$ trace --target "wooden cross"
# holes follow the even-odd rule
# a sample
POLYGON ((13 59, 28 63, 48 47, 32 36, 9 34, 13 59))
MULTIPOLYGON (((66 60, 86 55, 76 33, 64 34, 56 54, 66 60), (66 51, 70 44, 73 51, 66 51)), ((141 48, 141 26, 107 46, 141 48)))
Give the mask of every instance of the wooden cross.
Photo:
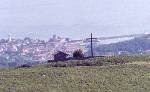
POLYGON ((98 38, 93 38, 93 34, 91 32, 91 38, 87 38, 91 40, 91 57, 93 58, 94 57, 93 46, 93 40, 97 39, 98 38))

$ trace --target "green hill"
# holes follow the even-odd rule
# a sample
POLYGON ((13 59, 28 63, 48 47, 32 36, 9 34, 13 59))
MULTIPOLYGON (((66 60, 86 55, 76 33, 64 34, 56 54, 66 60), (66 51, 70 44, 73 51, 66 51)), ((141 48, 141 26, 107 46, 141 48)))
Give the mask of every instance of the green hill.
MULTIPOLYGON (((51 63, 47 65, 42 65, 36 66, 29 68, 8 69, 6 69, 0 70, 0 92, 150 92, 150 64, 149 60, 145 58, 139 59, 137 57, 137 61, 136 59, 132 62, 128 62, 124 64, 114 64, 91 66, 80 66, 58 67, 52 67, 53 64, 51 63)), ((89 59, 94 60, 101 61, 102 58, 97 58, 93 59, 89 59)), ((114 58, 110 58, 115 62, 114 58)), ((81 62, 87 62, 87 60, 85 60, 81 62)), ((106 59, 109 61, 111 59, 106 59)), ((76 62, 78 61, 74 61, 72 62, 76 62)), ((64 63, 66 62, 62 62, 60 63, 64 63)))
MULTIPOLYGON (((150 49, 150 39, 144 38, 136 38, 131 40, 115 43, 102 45, 95 45, 95 54, 100 55, 102 55, 108 52, 112 52, 116 54, 117 56, 118 54, 119 51, 122 51, 129 52, 127 53, 132 55, 135 54, 145 53, 143 52, 150 49)), ((88 55, 90 55, 90 49, 88 52, 88 55)), ((87 47, 90 48, 90 46, 87 47)))

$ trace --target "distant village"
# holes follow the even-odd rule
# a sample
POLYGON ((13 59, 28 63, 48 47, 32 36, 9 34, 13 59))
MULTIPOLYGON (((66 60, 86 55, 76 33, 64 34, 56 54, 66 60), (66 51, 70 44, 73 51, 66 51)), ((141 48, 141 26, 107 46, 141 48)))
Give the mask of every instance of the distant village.
POLYGON ((68 38, 62 38, 58 36, 54 35, 47 41, 36 39, 32 39, 28 37, 27 37, 23 39, 16 39, 11 37, 11 35, 9 35, 8 39, 1 39, 0 42, 0 66, 1 64, 1 63, 10 62, 18 62, 20 64, 28 62, 44 62, 48 60, 54 60, 54 54, 60 51, 64 53, 67 53, 67 57, 72 57, 74 51, 80 49, 85 53, 87 52, 87 49, 84 43, 79 43, 81 42, 74 41, 68 38))

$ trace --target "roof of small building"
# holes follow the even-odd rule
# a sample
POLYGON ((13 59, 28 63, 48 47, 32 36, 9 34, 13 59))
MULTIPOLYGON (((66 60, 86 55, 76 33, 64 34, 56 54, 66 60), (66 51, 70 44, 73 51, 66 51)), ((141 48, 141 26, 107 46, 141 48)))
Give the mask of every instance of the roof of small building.
POLYGON ((66 53, 61 51, 58 51, 52 55, 62 54, 67 56, 70 55, 66 53))

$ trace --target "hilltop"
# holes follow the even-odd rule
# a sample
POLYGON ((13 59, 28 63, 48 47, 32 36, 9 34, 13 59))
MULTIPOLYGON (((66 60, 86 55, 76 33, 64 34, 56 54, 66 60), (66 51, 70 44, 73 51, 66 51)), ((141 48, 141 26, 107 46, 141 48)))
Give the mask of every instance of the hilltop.
POLYGON ((65 62, 54 63, 58 66, 51 66, 54 64, 50 63, 45 65, 40 65, 29 68, 6 69, 0 70, 0 91, 3 92, 56 92, 107 92, 149 92, 150 90, 149 85, 150 87, 150 69, 149 56, 144 56, 146 57, 106 57, 108 58, 103 57, 99 57, 92 59, 77 61, 71 61, 75 63, 71 63, 74 65, 78 62, 81 65, 79 66, 67 66, 69 64, 65 62), (121 60, 125 60, 125 63, 121 64, 105 63, 105 65, 102 65, 102 63, 92 66, 94 65, 88 66, 81 66, 86 63, 81 63, 82 62, 86 62, 90 63, 94 61, 97 62, 116 62, 116 60, 118 60, 117 62, 121 60), (61 67, 60 63, 63 64, 61 65, 66 64, 66 66, 62 66, 61 67), (127 58, 129 60, 126 62, 127 58))

